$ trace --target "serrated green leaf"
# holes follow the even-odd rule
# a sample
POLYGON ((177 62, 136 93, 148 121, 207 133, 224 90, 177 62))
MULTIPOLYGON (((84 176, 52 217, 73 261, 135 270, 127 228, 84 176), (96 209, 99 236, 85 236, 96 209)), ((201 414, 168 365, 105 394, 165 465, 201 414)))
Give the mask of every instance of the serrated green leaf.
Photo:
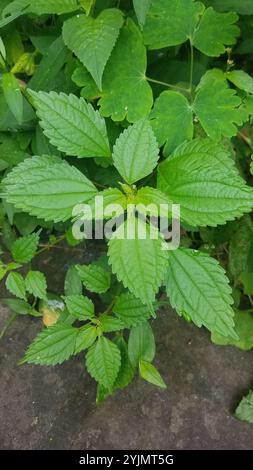
POLYGON ((196 139, 189 143, 183 144, 176 150, 173 156, 168 159, 159 166, 158 173, 158 188, 164 192, 175 203, 180 204, 181 216, 183 220, 193 226, 215 226, 238 217, 252 209, 253 199, 253 193, 251 188, 247 186, 240 176, 230 155, 219 145, 208 139, 196 139))
POLYGON ((23 277, 20 273, 12 272, 10 273, 9 273, 7 278, 6 281, 6 287, 9 291, 11 293, 17 297, 21 299, 26 300, 26 291, 25 282, 23 277))
POLYGON ((122 210, 126 210, 127 206, 127 197, 119 189, 115 188, 108 188, 104 190, 99 192, 95 197, 88 202, 93 212, 93 216, 95 216, 95 203, 97 208, 100 208, 96 211, 96 215, 97 221, 101 217, 105 218, 110 218, 113 216, 108 209, 108 206, 113 205, 117 205, 121 206, 122 210), (97 201, 96 196, 104 199, 101 200, 103 205, 103 212, 101 205, 97 201))
POLYGON ((152 229, 139 219, 137 225, 136 218, 132 218, 116 231, 109 242, 109 249, 108 253, 109 259, 113 272, 126 288, 144 303, 148 304, 152 309, 152 303, 161 284, 166 269, 167 259, 167 252, 162 249, 163 242, 162 238, 152 239, 151 236, 152 229), (134 236, 134 239, 125 237, 121 240, 122 229, 126 231, 127 227, 134 236), (142 236, 146 230, 147 239, 143 239, 142 236))
POLYGON ((19 84, 15 76, 11 72, 7 72, 2 75, 2 84, 4 96, 7 103, 12 113, 18 122, 21 126, 23 119, 23 97, 20 88, 19 84))
POLYGON ((197 115, 201 124, 208 136, 215 140, 220 140, 222 136, 231 137, 237 133, 237 126, 242 125, 247 118, 246 114, 242 107, 240 107, 242 103, 240 98, 236 94, 236 90, 230 89, 225 81, 217 80, 211 78, 202 81, 203 85, 199 87, 193 104, 193 110, 197 115))
POLYGON ((24 357, 20 362, 20 364, 29 363, 44 365, 54 365, 62 363, 75 353, 76 342, 79 331, 77 328, 58 322, 58 323, 42 330, 31 344, 26 352, 24 357))
POLYGON ((187 99, 181 94, 174 91, 166 91, 161 94, 155 102, 154 107, 150 115, 151 124, 159 144, 161 146, 165 145, 164 151, 164 155, 167 156, 180 144, 187 140, 191 140, 193 136, 193 128, 192 109, 187 99))
POLYGON ((142 360, 140 360, 139 365, 139 371, 141 378, 142 378, 148 382, 161 388, 166 389, 167 387, 165 383, 157 369, 149 362, 142 360))
POLYGON ((74 354, 78 354, 82 351, 91 347, 95 341, 97 337, 97 328, 93 325, 88 324, 90 325, 86 325, 78 330, 78 334, 76 338, 76 342, 75 347, 74 354))
POLYGON ((146 50, 143 43, 141 34, 137 27, 132 20, 128 18, 120 33, 118 40, 105 69, 103 79, 103 93, 99 102, 101 114, 106 117, 111 116, 112 120, 117 121, 122 121, 126 118, 130 122, 135 122, 148 115, 153 103, 152 90, 145 77, 147 65, 146 50))
POLYGON ((30 313, 31 309, 31 307, 29 303, 23 300, 18 299, 14 299, 10 298, 11 299, 2 299, 4 304, 8 306, 10 310, 14 312, 15 313, 22 315, 26 315, 30 313))
POLYGON ((4 9, 2 15, 4 17, 10 14, 14 14, 25 9, 25 13, 33 13, 38 15, 47 14, 58 14, 69 13, 76 10, 80 8, 77 0, 38 0, 34 1, 28 0, 15 0, 8 4, 4 9))
POLYGON ((232 345, 244 351, 252 350, 253 346, 253 315, 247 312, 235 310, 234 319, 235 326, 234 329, 239 339, 235 339, 230 337, 226 337, 216 332, 212 332, 211 339, 214 344, 221 345, 232 345))
POLYGON ((157 164, 159 157, 159 148, 152 129, 147 119, 142 119, 126 129, 117 140, 113 149, 112 158, 115 166, 123 178, 128 184, 132 184, 150 174, 157 164))
POLYGON ((128 354, 128 346, 126 342, 123 337, 117 337, 114 341, 118 348, 119 348, 121 356, 121 363, 120 367, 114 386, 115 389, 119 388, 122 389, 126 387, 129 383, 131 383, 134 377, 134 369, 131 364, 128 354))
POLYGON ((149 362, 153 361, 155 354, 155 341, 152 329, 148 322, 144 322, 139 325, 131 329, 129 337, 128 347, 128 351, 130 362, 135 369, 138 365, 140 360, 148 361, 149 362))
POLYGON ((243 90, 247 93, 253 94, 253 78, 248 74, 242 70, 234 70, 226 73, 226 78, 238 88, 243 90))
POLYGON ((94 305, 93 303, 88 297, 80 295, 71 295, 64 298, 66 303, 67 308, 70 314, 77 318, 78 320, 83 321, 90 319, 94 316, 94 305))
POLYGON ((29 271, 25 279, 25 286, 27 291, 35 297, 38 298, 46 300, 47 298, 47 284, 45 276, 42 272, 36 271, 29 271))
POLYGON ((195 324, 199 327, 204 326, 212 332, 214 331, 222 334, 225 336, 237 337, 234 331, 234 313, 231 307, 233 300, 231 294, 232 291, 223 269, 216 260, 204 253, 185 248, 181 248, 174 251, 169 251, 169 262, 166 277, 166 290, 172 306, 180 315, 185 314, 190 317, 195 324))
POLYGON ((40 119, 40 124, 43 129, 44 133, 48 138, 51 144, 55 146, 61 151, 69 155, 73 155, 80 158, 87 157, 107 157, 111 154, 104 120, 96 110, 82 98, 79 98, 74 95, 67 95, 63 93, 59 93, 52 92, 48 93, 42 92, 34 92, 29 89, 29 94, 32 96, 34 104, 37 110, 37 114, 40 119))
POLYGON ((79 295, 82 293, 82 284, 75 265, 73 265, 68 268, 68 270, 66 274, 64 285, 64 292, 66 296, 79 295))
POLYGON ((89 201, 96 193, 96 188, 78 169, 70 165, 66 162, 56 157, 48 156, 36 156, 27 159, 12 170, 3 181, 4 195, 5 199, 16 207, 32 215, 43 218, 48 221, 52 220, 56 222, 68 220, 72 217, 72 211, 74 206, 89 201))
POLYGON ((236 39, 240 33, 240 29, 233 23, 237 23, 238 18, 237 14, 233 12, 225 13, 218 13, 211 7, 206 9, 201 19, 199 24, 194 33, 193 38, 193 43, 196 48, 206 55, 217 57, 224 53, 226 49, 226 46, 232 45, 236 43, 236 39))
POLYGON ((152 3, 146 22, 144 29, 144 42, 151 49, 158 49, 170 46, 174 46, 185 42, 192 36, 200 16, 204 9, 204 7, 202 3, 191 0, 155 0, 152 3))
POLYGON ((92 346, 89 350, 86 356, 86 363, 87 369, 89 373, 99 384, 103 386, 109 390, 112 390, 114 384, 120 368, 121 358, 119 349, 113 342, 102 336, 100 336, 94 346, 92 346))
POLYGON ((146 186, 139 189, 133 198, 132 202, 136 204, 136 210, 146 216, 146 214, 156 217, 161 216, 168 217, 168 214, 171 212, 172 204, 167 195, 163 193, 159 190, 151 187, 146 186))
POLYGON ((12 245, 11 248, 11 253, 15 261, 22 264, 31 261, 35 254, 36 253, 39 241, 39 233, 33 233, 33 234, 25 236, 16 240, 12 245))
POLYGON ((235 417, 240 420, 243 421, 253 424, 253 392, 251 389, 246 396, 242 398, 242 399, 235 411, 235 417))
POLYGON ((101 12, 98 17, 94 18, 83 15, 78 15, 67 20, 63 26, 63 39, 68 48, 75 54, 88 70, 92 76, 99 89, 102 90, 102 78, 105 66, 109 58, 114 47, 119 34, 120 29, 123 23, 123 16, 121 11, 116 9, 106 9, 101 12))
POLYGON ((100 326, 101 328, 103 333, 108 333, 112 332, 119 331, 125 328, 125 326, 123 322, 118 318, 116 318, 110 315, 104 314, 103 314, 99 316, 100 326))
POLYGON ((152 313, 148 307, 148 306, 144 304, 131 293, 122 293, 117 299, 113 308, 113 311, 123 324, 128 328, 135 326, 145 321, 151 317, 152 313))
POLYGON ((150 9, 152 1, 153 0, 133 0, 134 9, 137 17, 140 28, 143 29, 144 24, 145 26, 146 18, 147 14, 150 9))
POLYGON ((76 268, 80 278, 87 290, 100 294, 105 292, 109 289, 110 285, 111 279, 110 273, 106 271, 100 266, 93 264, 88 265, 77 265, 76 268))

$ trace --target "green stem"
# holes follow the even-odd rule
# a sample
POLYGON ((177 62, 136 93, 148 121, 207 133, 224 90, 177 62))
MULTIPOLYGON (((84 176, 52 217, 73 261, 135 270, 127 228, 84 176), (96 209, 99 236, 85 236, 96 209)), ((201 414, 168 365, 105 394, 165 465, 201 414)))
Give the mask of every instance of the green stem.
POLYGON ((165 86, 174 90, 180 91, 183 92, 190 93, 190 90, 183 87, 182 87, 175 85, 169 84, 169 83, 154 79, 149 77, 145 77, 147 81, 160 85, 165 86))
POLYGON ((193 45, 191 39, 190 40, 190 72, 189 87, 189 91, 192 96, 193 79, 194 61, 194 50, 193 45))
POLYGON ((47 245, 40 250, 39 249, 36 253, 36 256, 56 246, 57 245, 66 238, 66 235, 65 234, 63 235, 57 239, 55 243, 50 245, 50 244, 47 245))
POLYGON ((0 341, 1 341, 5 334, 8 329, 13 322, 16 318, 18 315, 18 314, 13 312, 12 314, 5 324, 1 332, 0 333, 0 341))

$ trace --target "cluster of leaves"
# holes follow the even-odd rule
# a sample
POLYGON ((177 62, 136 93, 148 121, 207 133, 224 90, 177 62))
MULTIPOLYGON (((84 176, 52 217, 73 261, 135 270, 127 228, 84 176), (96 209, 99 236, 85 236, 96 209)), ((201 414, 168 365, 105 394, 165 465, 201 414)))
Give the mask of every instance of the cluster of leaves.
MULTIPOLYGON (((129 385, 137 368, 141 377, 162 388, 167 387, 154 365, 155 343, 150 320, 160 305, 159 292, 184 319, 209 329, 216 344, 231 344, 246 350, 253 347, 253 244, 253 229, 250 213, 253 207, 253 191, 250 186, 251 122, 253 111, 253 77, 240 67, 243 57, 253 50, 252 38, 249 33, 253 12, 251 2, 230 1, 160 0, 36 0, 1 0, 0 41, 1 88, 0 93, 0 167, 3 177, 1 188, 2 201, 1 210, 2 242, 13 258, 0 266, 2 279, 7 275, 6 287, 17 299, 7 299, 8 304, 15 313, 42 315, 46 326, 30 346, 21 362, 53 366, 86 349, 86 369, 98 383, 98 403, 114 390, 129 385), (63 299, 49 297, 45 275, 31 268, 31 260, 43 250, 52 247, 65 238, 70 246, 78 245, 71 232, 72 207, 84 203, 93 204, 97 195, 103 196, 105 205, 119 202, 122 207, 155 204, 180 204, 182 233, 181 247, 174 251, 164 250, 164 238, 129 239, 117 237, 117 230, 106 246, 107 255, 92 264, 73 265, 67 273, 63 299), (43 249, 39 245, 48 234, 50 238, 43 249)), ((133 211, 120 228, 136 230, 135 215, 133 211)), ((152 217, 145 217, 142 224, 148 235, 152 232, 152 217)))

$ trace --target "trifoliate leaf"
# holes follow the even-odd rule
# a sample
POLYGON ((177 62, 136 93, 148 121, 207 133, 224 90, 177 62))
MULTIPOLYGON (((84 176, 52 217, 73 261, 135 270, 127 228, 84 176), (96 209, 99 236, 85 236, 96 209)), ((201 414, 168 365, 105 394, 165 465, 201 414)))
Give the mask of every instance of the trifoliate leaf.
POLYGON ((138 365, 140 360, 144 360, 149 362, 153 361, 155 354, 155 341, 152 329, 148 322, 145 322, 131 329, 129 337, 128 348, 128 352, 131 364, 135 369, 138 365))
POLYGON ((26 352, 24 357, 20 362, 20 364, 29 363, 44 365, 54 365, 62 363, 75 353, 76 342, 79 331, 77 328, 58 322, 58 323, 42 330, 31 344, 26 352))
POLYGON ((80 278, 87 290, 100 294, 105 292, 109 289, 110 285, 111 279, 110 273, 106 271, 100 266, 93 264, 88 265, 77 265, 76 268, 80 278))
POLYGON ((139 365, 139 372, 141 377, 148 382, 161 388, 166 389, 167 387, 165 383, 157 369, 151 363, 146 361, 140 360, 139 365))
POLYGON ((187 140, 191 140, 193 136, 193 128, 192 109, 187 99, 180 93, 173 91, 166 91, 161 94, 155 102, 154 107, 150 115, 151 123, 156 137, 160 146, 165 145, 164 152, 165 156, 168 156, 180 144, 187 140))
POLYGON ((214 331, 211 336, 211 339, 214 344, 221 345, 232 345, 244 351, 252 350, 253 346, 253 315, 250 313, 242 311, 235 310, 234 321, 235 325, 234 329, 239 339, 235 339, 230 337, 226 337, 214 331))
POLYGON ((97 337, 97 329, 94 325, 88 324, 90 325, 86 325, 83 327, 79 328, 78 333, 76 340, 76 342, 74 354, 77 354, 82 351, 91 347, 95 341, 97 337))
POLYGON ((193 36, 194 30, 198 22, 200 16, 204 9, 204 5, 202 3, 191 0, 156 0, 152 2, 150 10, 147 16, 146 23, 144 29, 144 42, 151 49, 158 49, 183 43, 193 36))
POLYGON ((102 89, 102 77, 104 69, 114 47, 119 34, 120 29, 123 23, 123 16, 121 11, 116 9, 106 9, 101 12, 98 17, 94 18, 84 15, 78 15, 67 20, 63 26, 63 38, 66 45, 79 59, 89 71, 100 90, 102 89))
POLYGON ((176 309, 179 314, 189 316, 194 323, 199 327, 204 326, 212 332, 218 332, 225 336, 237 337, 233 329, 234 323, 233 319, 234 313, 231 307, 233 301, 228 280, 223 269, 216 260, 204 253, 185 248, 181 248, 169 252, 169 262, 166 277, 166 288, 172 307, 176 309))
POLYGON ((149 319, 152 314, 148 306, 144 304, 131 293, 125 293, 120 295, 117 299, 115 304, 113 308, 113 311, 123 324, 128 328, 135 326, 149 319))
POLYGON ((242 399, 235 411, 235 417, 240 420, 243 421, 253 424, 253 392, 251 389, 248 394, 244 397, 242 399))
POLYGON ((234 70, 226 73, 226 78, 238 88, 243 90, 247 93, 253 94, 253 78, 248 74, 242 70, 234 70))
POLYGON ((145 77, 147 63, 146 50, 142 41, 142 36, 137 27, 131 19, 127 19, 126 23, 121 30, 118 40, 105 69, 103 77, 103 93, 99 103, 101 107, 101 114, 106 117, 110 116, 115 121, 121 121, 126 118, 129 122, 134 122, 148 115, 153 103, 152 90, 145 77))
POLYGON ((58 94, 54 92, 47 93, 43 92, 34 92, 30 90, 29 93, 32 96, 34 104, 37 110, 37 114, 40 119, 40 124, 45 134, 53 145, 66 154, 81 157, 106 157, 110 156, 110 151, 105 122, 97 110, 96 112, 91 104, 87 104, 83 98, 79 98, 74 95, 67 95, 63 93, 58 94))
POLYGON ((25 279, 25 282, 26 290, 35 297, 38 298, 46 300, 47 298, 46 289, 47 291, 47 284, 45 276, 42 272, 36 271, 29 271, 25 279))
POLYGON ((146 17, 149 10, 151 6, 152 0, 133 0, 134 9, 137 17, 140 28, 143 29, 143 27, 146 21, 146 17))
POLYGON ((60 221, 62 222, 71 218, 73 207, 78 204, 84 203, 88 201, 95 195, 97 191, 94 185, 76 168, 70 165, 66 162, 56 157, 42 156, 36 156, 27 159, 12 170, 3 181, 4 192, 4 196, 8 202, 12 203, 16 207, 30 214, 47 220, 60 221))
POLYGON ((159 148, 152 129, 147 119, 142 119, 126 129, 117 140, 113 150, 112 158, 115 166, 125 181, 130 185, 150 174, 157 164, 159 157, 159 148))
POLYGON ((33 13, 38 15, 47 14, 58 14, 69 13, 76 10, 80 8, 77 0, 38 0, 34 1, 28 0, 15 0, 7 5, 4 9, 2 15, 4 17, 10 14, 14 14, 17 12, 22 11, 25 7, 25 13, 33 13))
POLYGON ((94 305, 93 303, 88 297, 80 295, 72 295, 65 297, 65 300, 67 308, 70 314, 77 318, 78 320, 83 321, 90 319, 94 316, 94 305))
POLYGON ((12 272, 10 272, 6 280, 6 287, 9 291, 11 293, 17 297, 21 299, 26 300, 26 289, 25 282, 23 277, 20 273, 12 272))
POLYGON ((137 221, 133 216, 124 223, 113 235, 109 243, 109 262, 112 267, 112 271, 123 284, 133 294, 152 309, 152 303, 163 279, 167 263, 167 252, 163 250, 163 241, 158 235, 156 239, 152 239, 152 228, 144 223, 141 219, 137 221), (124 238, 120 238, 124 230, 124 238))
POLYGON ((210 78, 210 79, 205 80, 202 85, 198 90, 193 106, 193 110, 197 115, 201 124, 208 136, 215 140, 220 140, 222 136, 231 137, 237 133, 237 126, 240 126, 247 118, 246 114, 242 108, 240 108, 241 103, 241 99, 236 95, 236 91, 228 87, 227 83, 220 80, 215 80, 210 78))
POLYGON ((237 14, 233 12, 225 13, 219 13, 211 7, 206 9, 201 19, 199 24, 194 33, 193 38, 193 45, 203 53, 209 56, 217 57, 225 52, 227 46, 235 44, 237 36, 240 34, 240 29, 233 23, 237 23, 238 18, 237 14))
POLYGON ((16 240, 12 245, 11 248, 11 253, 13 257, 14 260, 19 263, 27 263, 32 260, 37 250, 38 245, 39 241, 39 234, 37 233, 33 233, 33 234, 25 236, 16 240))
POLYGON ((121 358, 119 348, 113 342, 102 336, 100 336, 94 346, 92 346, 89 350, 86 356, 86 363, 87 369, 90 374, 96 381, 107 389, 112 390, 115 381, 118 374, 120 368, 121 358))
POLYGON ((2 75, 2 86, 5 99, 12 113, 16 119, 21 126, 23 119, 23 97, 20 88, 19 84, 15 76, 12 73, 8 72, 2 75))
POLYGON ((159 166, 158 173, 158 188, 166 194, 175 203, 180 204, 181 216, 183 220, 193 226, 215 226, 226 222, 240 216, 244 213, 250 212, 253 204, 253 193, 251 188, 247 186, 239 174, 230 155, 219 145, 208 139, 196 139, 189 143, 183 144, 177 149, 173 156, 168 159, 159 166))

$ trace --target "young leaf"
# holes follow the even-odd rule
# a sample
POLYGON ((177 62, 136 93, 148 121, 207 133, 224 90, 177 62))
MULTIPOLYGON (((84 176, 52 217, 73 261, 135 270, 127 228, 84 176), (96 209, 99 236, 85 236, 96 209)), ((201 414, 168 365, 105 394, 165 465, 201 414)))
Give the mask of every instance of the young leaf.
POLYGON ((38 15, 47 14, 58 14, 69 13, 76 10, 80 8, 77 0, 38 0, 34 1, 28 0, 15 0, 8 4, 4 9, 2 13, 4 17, 10 14, 14 14, 19 11, 25 9, 25 13, 33 13, 38 15))
POLYGON ((25 279, 25 282, 26 290, 36 298, 38 298, 46 300, 47 298, 47 284, 45 276, 42 272, 36 271, 29 271, 25 279))
POLYGON ((119 331, 125 328, 125 326, 123 322, 122 323, 120 319, 107 314, 103 314, 99 316, 100 326, 102 330, 103 333, 108 333, 112 332, 119 331))
POLYGON ((193 109, 199 119, 201 124, 208 136, 215 140, 220 140, 222 136, 231 137, 237 133, 237 126, 241 126, 246 119, 247 121, 247 116, 242 107, 240 109, 241 99, 236 95, 236 91, 228 87, 226 82, 216 79, 209 79, 204 77, 198 89, 193 105, 193 109))
POLYGON ((151 6, 152 0, 133 0, 133 4, 140 28, 143 29, 143 27, 146 21, 146 17, 149 10, 151 6))
POLYGON ((157 164, 159 157, 159 150, 158 145, 151 127, 147 119, 142 119, 126 129, 117 140, 113 150, 113 161, 115 166, 125 181, 130 185, 150 174, 157 164))
POLYGON ((94 316, 94 305, 92 301, 87 297, 80 295, 72 295, 65 297, 65 300, 67 308, 70 314, 77 318, 78 320, 83 321, 90 319, 94 316))
POLYGON ((240 420, 246 422, 253 424, 253 392, 251 389, 246 396, 242 398, 242 399, 235 411, 235 417, 240 420))
POLYGON ((5 99, 11 111, 19 124, 21 125, 23 120, 23 97, 20 88, 19 84, 15 76, 11 73, 7 72, 2 75, 2 85, 5 99))
POLYGON ((82 294, 82 284, 75 265, 73 265, 68 268, 68 270, 66 274, 64 285, 64 292, 66 296, 78 295, 82 294))
POLYGON ((29 303, 23 300, 10 298, 11 299, 2 299, 4 304, 8 306, 10 310, 14 312, 15 313, 22 315, 26 315, 30 313, 31 311, 31 307, 29 303))
POLYGON ((226 337, 214 331, 211 336, 211 339, 214 344, 221 345, 230 345, 235 346, 243 351, 247 351, 253 349, 253 315, 247 312, 235 310, 234 321, 235 325, 234 329, 239 339, 235 339, 230 337, 226 337))
POLYGON ((174 46, 185 42, 192 36, 200 16, 204 10, 204 6, 202 3, 191 0, 156 0, 152 2, 150 10, 147 16, 146 24, 144 28, 144 42, 151 49, 158 49, 170 46, 174 46))
POLYGON ((134 217, 126 221, 123 228, 134 234, 134 239, 125 237, 121 239, 119 235, 122 233, 122 226, 117 230, 109 242, 109 262, 112 267, 112 271, 123 284, 133 294, 152 309, 152 303, 160 286, 166 269, 167 261, 167 252, 161 249, 163 242, 161 238, 153 239, 150 237, 152 231, 150 227, 140 220, 137 223, 134 217), (141 233, 146 232, 147 238, 143 239, 142 234, 139 238, 139 228, 141 233))
POLYGON ((163 216, 167 217, 170 211, 172 203, 169 199, 167 195, 163 193, 159 190, 154 188, 145 186, 139 189, 134 196, 132 202, 136 204, 136 209, 139 213, 148 214, 155 217, 159 216, 163 216))
POLYGON ((226 73, 226 78, 238 88, 243 90, 247 93, 253 94, 253 78, 248 74, 242 70, 233 70, 231 71, 226 73))
POLYGON ((43 92, 34 92, 30 89, 28 93, 32 96, 34 104, 37 110, 37 114, 40 119, 40 124, 52 145, 56 146, 59 150, 69 155, 76 156, 80 158, 87 157, 106 157, 110 156, 110 151, 105 122, 98 112, 82 98, 79 98, 74 95, 67 95, 63 93, 58 94, 54 92, 47 93, 43 92))
POLYGON ((237 337, 234 331, 234 313, 231 307, 233 301, 228 280, 223 269, 216 260, 204 253, 185 248, 181 248, 174 251, 170 251, 168 268, 166 276, 166 288, 172 307, 176 309, 179 315, 185 314, 190 317, 195 324, 199 327, 204 326, 212 332, 217 332, 225 336, 237 337))
POLYGON ((94 264, 88 265, 77 265, 76 268, 80 278, 84 285, 86 289, 92 292, 98 293, 100 294, 105 292, 109 289, 110 285, 111 279, 110 273, 106 271, 101 267, 94 264))
POLYGON ((155 341, 152 329, 148 322, 145 322, 131 329, 129 337, 128 348, 128 352, 131 363, 135 369, 138 365, 140 360, 148 361, 149 362, 153 361, 155 354, 155 341))
POLYGON ((3 181, 4 196, 8 202, 14 204, 14 206, 30 214, 48 220, 59 221, 63 222, 71 218, 73 207, 77 204, 84 203, 91 199, 97 191, 94 185, 76 168, 70 165, 66 162, 56 157, 46 156, 36 156, 27 159, 12 170, 3 181))
POLYGON ((237 14, 233 12, 225 13, 218 13, 211 7, 206 9, 201 19, 199 24, 194 33, 193 38, 193 43, 196 48, 206 55, 215 57, 219 56, 225 52, 226 46, 235 44, 237 36, 240 34, 240 29, 234 24, 238 19, 237 14))
POLYGON ((123 324, 128 328, 135 326, 149 319, 152 314, 149 309, 147 305, 145 305, 131 293, 125 293, 120 295, 117 299, 113 308, 113 311, 123 324))
POLYGON ((120 368, 121 358, 119 348, 113 342, 102 336, 101 335, 96 342, 89 350, 86 356, 86 363, 87 369, 90 374, 100 385, 104 386, 107 390, 112 390, 114 384, 120 368))
POLYGON ((114 47, 119 34, 120 29, 123 23, 123 16, 121 11, 116 9, 106 9, 101 12, 98 17, 94 18, 84 15, 78 15, 67 20, 63 26, 63 39, 68 48, 75 54, 88 70, 92 76, 99 89, 102 90, 102 78, 105 66, 109 58, 114 47))
POLYGON ((134 369, 131 364, 128 354, 128 346, 126 342, 122 336, 118 336, 114 341, 118 348, 119 348, 121 356, 121 363, 118 375, 114 384, 114 389, 118 389, 116 388, 122 389, 126 387, 129 383, 131 383, 134 377, 134 369))
POLYGON ((62 363, 75 353, 76 342, 79 331, 78 329, 63 323, 58 323, 42 330, 31 344, 26 352, 24 357, 20 362, 20 364, 29 363, 44 365, 54 365, 62 363))
POLYGON ((142 360, 140 360, 139 365, 139 372, 141 377, 148 382, 161 388, 166 389, 167 387, 165 383, 157 369, 149 362, 142 360))
POLYGON ((106 117, 110 116, 115 121, 122 121, 126 118, 130 122, 135 122, 148 115, 153 103, 152 89, 147 82, 145 76, 147 65, 146 50, 143 44, 142 35, 132 20, 128 18, 120 33, 118 40, 105 69, 103 77, 103 93, 99 103, 101 107, 101 114, 106 117))
POLYGON ((26 288, 24 279, 20 273, 12 272, 10 272, 6 280, 6 287, 12 294, 21 299, 26 300, 26 288))
POLYGON ((19 263, 27 263, 31 261, 36 253, 39 241, 39 233, 33 233, 33 234, 25 236, 16 240, 12 245, 11 248, 11 253, 13 257, 14 260, 19 263))
POLYGON ((78 333, 76 339, 76 343, 75 347, 74 354, 78 354, 82 351, 91 347, 95 341, 97 337, 97 329, 95 326, 88 324, 78 330, 78 333))
POLYGON ((231 220, 251 210, 253 205, 253 192, 251 188, 247 186, 239 174, 230 155, 219 145, 208 139, 196 139, 189 143, 183 144, 177 149, 172 157, 168 159, 159 166, 158 175, 158 188, 172 199, 174 203, 180 204, 181 216, 184 221, 194 226, 215 226, 219 224, 224 224, 226 221, 231 220))
POLYGON ((153 128, 156 137, 160 146, 165 144, 164 153, 167 157, 180 144, 187 140, 191 140, 193 136, 193 127, 192 110, 187 99, 180 93, 173 91, 166 91, 161 94, 155 102, 154 107, 150 115, 151 124, 153 128))

